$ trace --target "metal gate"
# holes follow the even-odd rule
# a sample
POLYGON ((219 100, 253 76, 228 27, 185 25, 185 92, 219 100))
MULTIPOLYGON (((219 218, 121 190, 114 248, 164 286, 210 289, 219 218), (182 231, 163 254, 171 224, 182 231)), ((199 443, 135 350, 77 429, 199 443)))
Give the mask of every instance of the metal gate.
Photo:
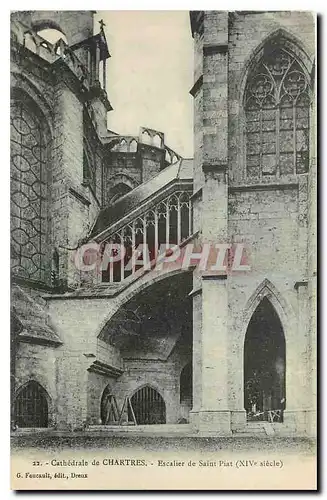
POLYGON ((35 428, 48 427, 48 405, 46 395, 44 390, 37 382, 31 382, 19 392, 15 402, 15 422, 17 426, 22 428, 26 427, 35 428))
POLYGON ((162 397, 156 390, 149 386, 146 386, 136 392, 131 398, 131 404, 134 411, 135 416, 137 424, 141 425, 162 424, 166 423, 166 412, 165 403, 162 397))

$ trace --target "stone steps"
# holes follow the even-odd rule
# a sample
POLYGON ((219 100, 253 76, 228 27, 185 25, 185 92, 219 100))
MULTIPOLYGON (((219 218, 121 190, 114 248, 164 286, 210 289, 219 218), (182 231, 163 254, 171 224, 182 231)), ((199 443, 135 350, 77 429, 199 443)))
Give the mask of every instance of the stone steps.
POLYGON ((189 424, 155 424, 153 425, 93 425, 88 428, 88 431, 95 432, 102 432, 118 434, 124 433, 129 434, 134 434, 165 435, 169 434, 176 435, 189 435, 194 434, 194 432, 189 424))
POLYGON ((233 430, 233 435, 236 435, 240 437, 243 436, 255 435, 258 436, 275 436, 275 431, 276 425, 280 426, 280 424, 274 424, 266 422, 248 422, 245 426, 234 431, 233 430))

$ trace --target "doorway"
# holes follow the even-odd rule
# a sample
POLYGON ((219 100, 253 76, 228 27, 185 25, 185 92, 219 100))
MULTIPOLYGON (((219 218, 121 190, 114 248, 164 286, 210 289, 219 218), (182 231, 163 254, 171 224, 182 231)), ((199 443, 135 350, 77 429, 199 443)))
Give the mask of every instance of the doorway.
POLYGON ((285 407, 286 396, 285 377, 286 362, 285 355, 285 338, 281 322, 274 308, 268 299, 264 298, 260 303, 252 316, 247 329, 244 346, 244 404, 248 420, 257 421, 281 422, 283 418, 283 411, 285 407))
POLYGON ((41 428, 48 427, 48 405, 46 393, 42 386, 40 386, 37 382, 31 381, 19 391, 15 401, 15 423, 20 428, 41 428))
POLYGON ((131 398, 131 403, 135 416, 137 424, 140 425, 162 424, 166 423, 166 412, 165 403, 162 397, 156 390, 149 386, 145 386, 136 392, 131 398))

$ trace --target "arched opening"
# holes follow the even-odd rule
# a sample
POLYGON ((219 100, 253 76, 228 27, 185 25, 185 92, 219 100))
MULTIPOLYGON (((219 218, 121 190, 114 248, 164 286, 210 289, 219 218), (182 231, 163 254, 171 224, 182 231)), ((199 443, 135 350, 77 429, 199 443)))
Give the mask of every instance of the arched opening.
POLYGON ((153 145, 159 148, 161 148, 162 142, 162 141, 161 137, 157 134, 155 136, 154 134, 153 141, 153 145))
MULTIPOLYGON (((135 416, 137 424, 139 425, 166 424, 166 410, 165 403, 161 395, 153 388, 147 385, 135 392, 131 398, 131 403, 135 416)), ((131 418, 130 414, 129 418, 131 418)))
POLYGON ((118 199, 125 195, 132 190, 131 187, 126 184, 122 182, 113 187, 110 192, 110 204, 111 204, 115 203, 118 199))
POLYGON ((260 177, 266 175, 281 175, 303 173, 307 172, 309 167, 309 119, 311 96, 309 77, 300 62, 290 51, 272 40, 264 47, 262 57, 250 72, 247 80, 244 105, 246 126, 245 133, 247 175, 251 177, 260 177))
POLYGON ((48 407, 47 394, 41 385, 36 382, 32 381, 18 391, 15 401, 15 424, 20 428, 41 428, 48 427, 48 407))
POLYGON ((129 151, 132 153, 137 152, 137 141, 135 140, 133 140, 130 142, 130 146, 129 151))
POLYGON ((149 133, 147 131, 143 131, 142 136, 142 142, 145 144, 151 144, 152 140, 151 142, 151 137, 149 133))
POLYGON ((268 299, 264 298, 260 303, 252 316, 247 329, 244 346, 244 404, 248 420, 254 420, 282 421, 282 414, 285 407, 286 390, 285 383, 285 369, 286 365, 285 352, 285 338, 281 322, 274 308, 268 299))
POLYGON ((38 31, 37 34, 40 36, 45 40, 54 45, 58 40, 62 39, 68 45, 67 37, 64 33, 57 29, 51 28, 45 28, 38 31))
POLYGON ((49 168, 49 150, 50 136, 48 132, 46 122, 35 102, 30 99, 27 94, 14 91, 11 103, 11 220, 11 239, 13 251, 11 256, 12 270, 15 274, 41 282, 46 282, 50 281, 49 257, 46 253, 46 245, 49 236, 48 217, 48 193, 51 176, 51 172, 49 168))
MULTIPOLYGON (((99 339, 114 348, 124 361, 125 373, 123 383, 118 382, 115 386, 115 395, 118 401, 122 401, 131 395, 132 404, 138 424, 165 423, 182 423, 181 419, 188 422, 191 403, 191 388, 186 386, 189 375, 186 370, 182 379, 182 399, 184 406, 180 404, 179 386, 181 369, 187 362, 192 360, 193 334, 193 323, 192 300, 189 294, 192 289, 192 272, 179 272, 163 279, 153 278, 148 286, 144 286, 138 281, 141 289, 135 291, 127 301, 119 307, 99 333, 99 339), (153 391, 148 388, 155 383, 165 397, 166 410, 159 399, 153 391), (134 387, 142 392, 130 393, 127 387, 134 387)), ((130 413, 128 421, 134 420, 130 413)))
POLYGON ((189 420, 189 413, 192 409, 193 401, 193 378, 192 361, 191 361, 185 365, 181 372, 180 377, 180 398, 181 414, 180 423, 187 423, 189 420))
POLYGON ((188 404, 192 407, 192 362, 187 363, 181 372, 180 379, 180 403, 183 404, 188 404))
POLYGON ((127 144, 126 140, 124 139, 122 140, 121 141, 119 145, 119 150, 122 152, 126 152, 128 151, 127 144))
POLYGON ((102 394, 100 408, 100 416, 102 425, 107 425, 113 422, 117 422, 117 412, 115 412, 116 408, 114 405, 114 397, 111 390, 111 386, 107 385, 104 390, 102 394))

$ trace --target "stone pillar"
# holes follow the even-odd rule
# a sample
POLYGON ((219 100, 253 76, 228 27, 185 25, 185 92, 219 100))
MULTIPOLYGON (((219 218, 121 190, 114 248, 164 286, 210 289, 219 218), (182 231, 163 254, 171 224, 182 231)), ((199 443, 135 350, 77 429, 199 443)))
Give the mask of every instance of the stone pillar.
POLYGON ((66 284, 69 264, 69 255, 65 248, 72 246, 69 234, 69 219, 72 215, 69 206, 69 187, 74 186, 80 186, 83 180, 83 132, 82 105, 63 81, 58 81, 54 92, 55 100, 54 133, 52 175, 53 179, 52 188, 52 212, 51 214, 53 234, 53 246, 57 248, 59 252, 59 279, 63 286, 66 284))
MULTIPOLYGON (((200 130, 195 130, 195 210, 195 222, 199 227, 199 244, 207 244, 227 243, 227 223, 228 111, 227 103, 228 87, 228 12, 204 12, 197 29, 196 50, 201 48, 199 41, 203 29, 202 53, 203 63, 202 76, 196 75, 197 80, 194 87, 201 87, 193 94, 195 98, 195 126, 202 128, 203 145, 202 150, 198 151, 200 130), (202 197, 196 196, 202 187, 202 197), (202 106, 198 104, 202 98, 202 106)), ((193 355, 195 360, 201 357, 201 375, 195 386, 196 393, 194 399, 197 405, 201 404, 200 408, 194 406, 190 417, 201 434, 229 435, 231 431, 228 386, 228 306, 227 275, 217 276, 207 269, 200 273, 195 269, 195 280, 202 289, 202 323, 194 321, 193 355), (201 334, 199 343, 199 330, 201 334)), ((193 306, 198 306, 196 301, 193 306)))
MULTIPOLYGON (((194 175, 192 202, 193 208, 193 232, 196 233, 201 230, 201 210, 202 196, 203 174, 202 170, 203 148, 203 35, 201 32, 201 21, 197 26, 197 30, 193 32, 194 42, 194 84, 190 92, 194 100, 194 175)), ((198 418, 202 403, 202 351, 201 347, 202 343, 202 285, 200 277, 194 273, 193 278, 193 289, 191 293, 193 300, 193 408, 190 414, 190 422, 197 431, 199 424, 198 418)))
MULTIPOLYGON (((306 244, 303 243, 303 253, 306 257, 306 266, 307 279, 296 284, 298 296, 298 327, 296 333, 288 350, 292 353, 292 361, 293 365, 287 362, 286 371, 287 375, 286 386, 286 410, 284 414, 284 421, 298 433, 316 436, 317 402, 317 366, 316 345, 317 341, 316 334, 316 289, 317 243, 317 174, 316 151, 316 100, 313 98, 310 120, 310 159, 308 177, 305 191, 307 195, 303 203, 304 207, 299 206, 300 231, 301 243, 304 238, 303 219, 305 222, 306 244)), ((299 202, 301 202, 301 186, 305 181, 300 178, 299 202)))
POLYGON ((306 421, 306 415, 310 407, 310 400, 309 395, 310 389, 308 381, 308 355, 309 349, 308 320, 308 307, 307 284, 306 280, 295 283, 295 288, 297 292, 298 307, 297 324, 290 322, 286 334, 286 406, 284 413, 284 422, 289 431, 301 434, 305 433, 306 421))
MULTIPOLYGON (((309 312, 309 334, 310 340, 309 363, 309 377, 311 393, 312 397, 311 402, 311 414, 308 418, 307 423, 307 434, 316 435, 317 401, 317 363, 316 346, 317 338, 316 334, 317 328, 316 313, 317 287, 317 161, 316 138, 316 100, 314 99, 312 104, 311 121, 310 154, 310 166, 308 182, 308 290, 309 312)), ((313 80, 315 81, 316 76, 314 67, 313 72, 313 80)), ((313 89, 316 90, 316 84, 313 89)))

